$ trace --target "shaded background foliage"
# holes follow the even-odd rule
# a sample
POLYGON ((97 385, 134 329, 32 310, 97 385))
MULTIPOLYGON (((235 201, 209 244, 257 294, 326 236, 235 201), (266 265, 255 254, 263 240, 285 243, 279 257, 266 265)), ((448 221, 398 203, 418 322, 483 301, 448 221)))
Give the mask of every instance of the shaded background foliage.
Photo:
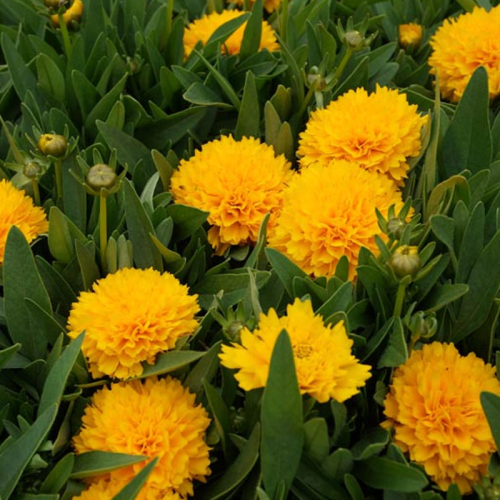
MULTIPOLYGON (((197 334, 178 350, 163 355, 143 376, 172 372, 199 397, 214 419, 206 439, 212 447, 213 472, 207 485, 196 489, 196 499, 254 498, 431 500, 442 498, 419 468, 409 462, 378 423, 383 419, 381 406, 392 370, 408 358, 408 345, 431 332, 436 340, 456 342, 463 353, 475 352, 489 363, 499 359, 498 317, 500 310, 500 120, 495 102, 489 105, 486 72, 477 70, 459 106, 440 101, 428 71, 429 39, 443 19, 461 11, 462 4, 448 0, 314 0, 292 0, 287 13, 268 17, 280 36, 281 52, 258 51, 259 25, 264 15, 261 0, 256 2, 252 12, 219 28, 207 45, 184 60, 182 40, 185 24, 208 11, 223 9, 223 1, 175 0, 172 15, 165 0, 86 0, 83 21, 71 35, 72 51, 68 58, 59 31, 51 27, 42 0, 2 0, 0 10, 1 61, 0 72, 0 114, 6 123, 0 137, 1 175, 30 192, 30 182, 19 167, 34 156, 33 142, 44 132, 68 133, 76 145, 63 164, 64 200, 56 204, 51 170, 41 178, 42 199, 50 219, 49 236, 30 248, 20 232, 12 229, 7 242, 0 303, 0 490, 1 499, 69 499, 81 489, 77 479, 137 461, 137 457, 100 454, 73 456, 70 443, 93 389, 106 382, 90 380, 77 341, 69 345, 64 332, 71 303, 108 271, 130 265, 172 272, 199 295, 204 314, 197 334), (420 216, 390 240, 419 246, 424 266, 413 280, 398 280, 388 265, 392 250, 379 239, 380 257, 362 250, 356 283, 347 281, 347 263, 341 259, 335 277, 312 279, 277 251, 265 248, 266 221, 255 248, 233 248, 222 258, 214 257, 206 238, 206 212, 170 203, 169 180, 180 159, 190 157, 196 148, 222 134, 259 137, 294 163, 298 137, 313 107, 360 86, 373 91, 376 84, 400 87, 410 101, 432 116, 432 125, 424 131, 422 157, 415 159, 406 190, 420 216), (375 368, 366 389, 346 403, 319 404, 299 396, 293 380, 290 346, 284 337, 277 344, 267 391, 239 392, 229 371, 218 366, 218 351, 239 324, 252 324, 259 309, 283 311, 294 298, 308 296, 327 323, 346 321, 359 359, 375 368), (122 189, 108 198, 108 269, 103 269, 98 258, 99 238, 98 199, 90 196, 72 174, 82 176, 82 163, 107 162, 115 154, 119 169, 129 169, 122 189), (397 43, 397 25, 415 20, 425 27, 423 43, 415 50, 404 51, 397 43), (337 24, 378 35, 342 65, 347 49, 337 24), (240 55, 221 56, 220 44, 245 20, 249 20, 240 55)), ((488 401, 488 416, 500 414, 500 402, 488 401)), ((492 458, 491 474, 499 474, 499 457, 492 458)), ((453 488, 445 498, 461 498, 453 488)), ((387 221, 381 216, 381 229, 388 233, 387 221)), ((482 7, 491 7, 489 0, 477 1, 482 7)), ((500 443, 498 422, 493 432, 500 443)))

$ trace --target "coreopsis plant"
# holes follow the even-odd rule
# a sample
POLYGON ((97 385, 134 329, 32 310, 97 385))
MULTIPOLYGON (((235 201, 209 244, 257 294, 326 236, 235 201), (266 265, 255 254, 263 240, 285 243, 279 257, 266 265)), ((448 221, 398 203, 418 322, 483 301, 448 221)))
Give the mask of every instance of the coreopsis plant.
POLYGON ((500 326, 500 122, 496 91, 498 67, 498 0, 392 0, 361 2, 349 0, 13 0, 1 3, 0 28, 0 498, 4 500, 221 500, 429 500, 492 499, 500 497, 500 326))

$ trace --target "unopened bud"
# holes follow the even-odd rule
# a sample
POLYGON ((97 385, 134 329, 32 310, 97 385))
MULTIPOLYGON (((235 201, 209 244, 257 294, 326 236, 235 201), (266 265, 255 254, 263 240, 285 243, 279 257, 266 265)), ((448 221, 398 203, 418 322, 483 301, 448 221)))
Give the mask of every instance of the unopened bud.
POLYGON ((39 163, 35 162, 31 162, 26 164, 25 163, 23 170, 23 174, 27 177, 31 179, 35 179, 43 173, 43 168, 39 163))
POLYGON ((240 342, 240 334, 241 330, 245 327, 244 323, 239 321, 234 321, 227 327, 226 332, 230 339, 237 342, 240 342))
POLYGON ((44 0, 44 3, 46 7, 53 9, 57 9, 61 6, 66 4, 69 2, 66 0, 44 0))
POLYGON ((422 263, 418 251, 418 247, 404 245, 396 249, 389 262, 390 265, 398 277, 413 276, 420 270, 422 263))
POLYGON ((53 156, 57 158, 62 158, 66 153, 68 146, 67 140, 64 136, 56 134, 45 134, 40 137, 38 144, 38 149, 45 155, 49 155, 53 156))
POLYGON ((419 45, 422 38, 422 26, 414 23, 407 23, 399 26, 399 42, 402 47, 406 49, 412 44, 415 48, 419 45))
POLYGON ((105 164, 98 164, 90 168, 86 181, 88 185, 92 188, 98 191, 103 188, 106 189, 111 189, 115 184, 117 179, 117 175, 112 168, 105 164))
POLYGON ((307 80, 310 87, 315 87, 313 88, 317 91, 321 91, 326 87, 326 83, 325 79, 321 74, 317 73, 309 73, 307 76, 307 80))
POLYGON ((356 50, 361 49, 365 44, 365 38, 359 31, 353 30, 354 31, 349 31, 345 34, 344 38, 345 42, 350 49, 356 50))
POLYGON ((387 226, 387 230, 389 234, 393 234, 398 240, 401 236, 403 231, 406 226, 406 222, 403 220, 399 218, 393 218, 388 221, 387 226))

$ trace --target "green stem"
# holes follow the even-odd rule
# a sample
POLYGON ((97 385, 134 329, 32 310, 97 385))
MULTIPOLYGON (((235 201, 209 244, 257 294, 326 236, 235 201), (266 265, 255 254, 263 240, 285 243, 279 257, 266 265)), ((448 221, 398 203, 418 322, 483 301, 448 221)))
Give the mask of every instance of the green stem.
POLYGON ((339 65, 336 69, 333 79, 334 81, 338 81, 341 77, 345 68, 351 57, 353 53, 353 51, 351 48, 347 48, 347 49, 339 65))
POLYGON ((283 0, 281 4, 280 17, 280 36, 284 43, 288 42, 287 30, 288 18, 288 0, 283 0))
POLYGON ((461 7, 468 12, 472 12, 472 10, 478 5, 473 1, 475 0, 457 0, 461 7))
POLYGON ((250 9, 250 0, 244 0, 244 9, 245 11, 249 11, 250 9))
POLYGON ((302 117, 308 106, 311 99, 315 92, 316 87, 317 86, 313 83, 308 90, 308 91, 303 101, 299 111, 299 117, 302 117))
POLYGON ((106 260, 107 242, 107 204, 106 197, 101 192, 100 199, 99 226, 100 230, 100 242, 101 264, 103 272, 106 272, 107 268, 106 260))
POLYGON ((174 0, 167 0, 167 13, 166 26, 167 40, 172 30, 173 18, 173 16, 174 0))
POLYGON ((66 23, 62 14, 58 12, 58 17, 62 36, 63 42, 64 47, 67 58, 69 59, 71 52, 71 43, 66 23))
POLYGON ((38 182, 36 179, 32 179, 31 182, 33 190, 34 196, 35 205, 40 206, 41 206, 41 202, 40 193, 38 182))
POLYGON ((399 284, 396 297, 396 302, 395 304, 393 316, 396 317, 400 317, 403 307, 405 297, 406 283, 402 280, 399 284))
POLYGON ((57 200, 61 199, 62 201, 63 195, 63 182, 62 167, 62 163, 60 159, 56 159, 54 163, 55 170, 56 190, 56 196, 57 200))

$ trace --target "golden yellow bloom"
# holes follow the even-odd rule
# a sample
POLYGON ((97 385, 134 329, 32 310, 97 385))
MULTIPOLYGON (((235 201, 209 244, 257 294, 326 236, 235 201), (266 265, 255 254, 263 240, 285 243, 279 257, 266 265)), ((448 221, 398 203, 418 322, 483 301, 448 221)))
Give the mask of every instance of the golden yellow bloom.
MULTIPOLYGON (((74 21, 78 23, 81 19, 83 14, 84 6, 82 0, 74 0, 72 4, 68 10, 63 14, 63 18, 66 24, 69 25, 74 21)), ((59 19, 57 14, 51 16, 52 24, 56 27, 60 27, 59 19)))
POLYGON ((412 45, 416 48, 420 43, 422 38, 423 30, 422 26, 418 24, 414 23, 405 24, 399 25, 399 42, 402 47, 406 48, 412 45))
POLYGON ((126 268, 97 281, 93 286, 92 291, 81 293, 77 302, 73 304, 68 323, 68 335, 74 340, 82 331, 86 331, 82 349, 88 361, 90 370, 94 378, 105 375, 122 379, 138 376, 143 372, 142 362, 154 363, 157 354, 173 348, 177 340, 194 332, 198 325, 194 317, 199 310, 196 295, 188 295, 188 288, 180 283, 174 276, 168 273, 161 274, 153 269, 143 270, 126 268))
POLYGON ((389 393, 385 400, 385 415, 390 419, 382 424, 387 428, 395 428, 394 440, 404 451, 409 453, 410 459, 424 466, 425 470, 442 490, 446 490, 453 482, 458 485, 462 493, 470 492, 474 483, 479 481, 482 475, 486 473, 491 454, 495 452, 495 444, 480 402, 480 392, 487 391, 500 395, 500 384, 495 375, 495 368, 470 353, 467 357, 461 356, 453 344, 434 342, 411 354, 410 358, 396 370, 389 393))
POLYGON ((38 235, 48 230, 48 222, 45 214, 42 208, 34 206, 32 199, 26 195, 23 191, 19 190, 10 182, 4 179, 0 181, 0 265, 3 264, 6 240, 9 232, 12 226, 17 226, 24 235, 28 242, 32 242, 38 235))
MULTIPOLYGON (((282 2, 282 0, 264 0, 264 7, 266 11, 270 13, 276 11, 274 10, 278 10, 282 2)), ((240 6, 244 6, 244 0, 235 0, 234 4, 235 3, 240 6)), ((253 4, 255 0, 250 0, 250 5, 254 5, 253 4)), ((232 3, 233 0, 228 0, 228 3, 232 3)))
POLYGON ((239 370, 234 376, 245 391, 264 387, 267 381, 272 353, 277 338, 283 329, 287 329, 292 345, 297 376, 301 394, 306 393, 323 403, 332 398, 341 403, 356 394, 370 376, 370 366, 360 364, 351 351, 353 341, 348 337, 343 321, 333 326, 325 326, 321 316, 315 315, 310 301, 302 302, 297 298, 293 304, 287 306, 287 316, 279 318, 274 309, 270 309, 267 315, 261 314, 258 327, 252 333, 245 327, 241 332, 241 345, 234 343, 229 346, 223 346, 220 356, 223 365, 231 369, 239 370))
POLYGON ((440 88, 443 97, 454 102, 459 101, 473 73, 478 67, 482 66, 486 69, 489 79, 489 92, 491 100, 500 94, 500 5, 488 12, 480 8, 475 8, 473 12, 464 14, 455 19, 446 19, 430 41, 433 51, 429 60, 429 65, 438 73, 440 88))
POLYGON ((269 231, 269 246, 281 251, 306 272, 315 276, 332 276, 341 257, 345 255, 349 258, 349 277, 354 278, 360 247, 366 247, 374 253, 378 253, 374 237, 378 233, 381 238, 385 238, 379 228, 375 208, 385 215, 394 203, 397 213, 403 206, 401 195, 394 183, 384 176, 361 169, 357 165, 343 161, 336 161, 327 166, 317 164, 305 169, 290 182, 289 188, 285 191, 282 209, 274 224, 269 231))
MULTIPOLYGON (((73 442, 76 452, 103 451, 146 456, 159 459, 146 484, 147 488, 158 491, 163 495, 177 493, 182 497, 193 494, 193 480, 204 480, 210 473, 209 449, 204 440, 204 434, 211 421, 202 405, 195 405, 195 396, 182 386, 180 382, 169 377, 159 380, 154 376, 142 382, 137 380, 112 384, 110 388, 105 387, 94 394, 90 405, 86 409, 82 421, 82 429, 73 442)), ((94 480, 129 481, 144 467, 145 463, 141 462, 94 478, 94 480)), ((165 498, 162 496, 152 496, 151 498, 165 498)))
POLYGON ((365 169, 384 174, 401 185, 409 169, 407 158, 417 156, 421 149, 421 131, 428 118, 420 116, 416 105, 409 105, 404 95, 384 87, 377 87, 376 91, 370 95, 362 88, 349 91, 325 108, 313 112, 305 130, 300 136, 299 154, 301 166, 307 166, 316 162, 326 164, 333 160, 344 160, 356 163, 365 169))
MULTIPOLYGON (((232 10, 225 10, 221 13, 213 12, 191 23, 186 29, 184 33, 184 44, 186 57, 190 54, 198 42, 206 44, 215 31, 221 26, 229 21, 242 15, 242 11, 232 10)), ((240 50, 244 34, 246 23, 244 23, 228 38, 222 46, 222 50, 230 54, 238 54, 240 50)), ((275 51, 279 50, 279 45, 273 30, 267 22, 263 20, 262 27, 262 33, 261 37, 260 50, 266 49, 270 51, 275 51)))
POLYGON ((251 244, 257 240, 260 225, 266 213, 274 214, 280 209, 284 189, 293 174, 289 163, 283 155, 276 157, 273 148, 253 138, 247 138, 237 141, 230 136, 224 136, 219 139, 206 144, 191 159, 181 161, 179 169, 172 176, 171 189, 175 202, 195 207, 210 212, 208 221, 212 226, 207 237, 218 255, 222 255, 229 246, 251 244))

